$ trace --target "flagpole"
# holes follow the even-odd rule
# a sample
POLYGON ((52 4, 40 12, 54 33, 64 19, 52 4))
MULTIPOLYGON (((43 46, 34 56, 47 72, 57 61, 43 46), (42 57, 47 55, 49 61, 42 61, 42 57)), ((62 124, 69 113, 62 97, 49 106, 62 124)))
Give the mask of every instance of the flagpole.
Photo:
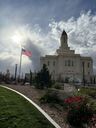
POLYGON ((21 70, 22 58, 22 48, 21 50, 20 56, 20 60, 19 71, 19 81, 20 79, 21 74, 21 70))

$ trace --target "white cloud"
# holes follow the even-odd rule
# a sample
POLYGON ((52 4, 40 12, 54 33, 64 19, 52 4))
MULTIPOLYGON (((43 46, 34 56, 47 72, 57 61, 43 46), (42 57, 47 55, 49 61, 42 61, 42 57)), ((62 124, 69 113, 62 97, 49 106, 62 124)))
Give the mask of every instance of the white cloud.
MULTIPOLYGON (((92 15, 90 10, 86 13, 83 13, 83 11, 77 19, 76 19, 73 17, 72 17, 66 21, 61 21, 57 22, 53 20, 54 21, 51 21, 48 27, 50 28, 48 32, 49 33, 44 33, 44 31, 40 26, 36 24, 35 26, 25 25, 19 26, 10 26, 6 28, 3 28, 2 31, 0 29, 0 42, 1 40, 0 47, 1 51, 0 53, 2 57, 1 57, 0 56, 0 61, 2 61, 2 59, 1 58, 4 58, 8 61, 8 57, 9 55, 10 63, 11 65, 15 65, 15 63, 18 63, 19 65, 20 50, 20 46, 21 45, 29 50, 32 50, 32 56, 31 60, 25 57, 23 57, 23 62, 22 66, 23 66, 29 63, 29 67, 27 65, 26 69, 24 68, 22 69, 28 71, 30 66, 30 68, 37 68, 37 66, 35 67, 35 64, 39 65, 39 64, 35 62, 38 62, 40 56, 43 55, 47 54, 51 54, 55 53, 56 49, 59 47, 60 43, 60 38, 63 28, 68 34, 69 39, 68 41, 71 48, 76 50, 76 53, 84 54, 89 56, 91 55, 95 61, 95 56, 92 56, 95 54, 96 44, 96 15, 92 15), (15 42, 10 38, 16 36, 15 33, 18 33, 21 39, 21 40, 20 44, 19 44, 15 42), (7 54, 7 60, 6 56, 4 54, 7 54), (10 55, 11 57, 13 59, 10 59, 10 55), (32 65, 31 63, 32 60, 32 65)), ((95 64, 95 62, 94 63, 94 67, 96 67, 95 64)))

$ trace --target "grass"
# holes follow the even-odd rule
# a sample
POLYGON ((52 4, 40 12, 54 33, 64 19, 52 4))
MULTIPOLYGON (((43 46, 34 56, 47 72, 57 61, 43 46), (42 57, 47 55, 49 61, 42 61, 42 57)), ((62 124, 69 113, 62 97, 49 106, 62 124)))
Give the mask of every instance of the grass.
POLYGON ((26 100, 22 97, 17 94, 16 93, 1 87, 0 88, 0 128, 55 128, 39 111, 31 104, 26 100))
POLYGON ((79 94, 91 96, 92 98, 96 99, 96 88, 85 87, 81 87, 79 93, 79 94))
POLYGON ((76 93, 76 95, 84 96, 88 98, 89 102, 93 104, 93 108, 95 111, 96 113, 96 88, 88 87, 81 87, 79 92, 76 93))

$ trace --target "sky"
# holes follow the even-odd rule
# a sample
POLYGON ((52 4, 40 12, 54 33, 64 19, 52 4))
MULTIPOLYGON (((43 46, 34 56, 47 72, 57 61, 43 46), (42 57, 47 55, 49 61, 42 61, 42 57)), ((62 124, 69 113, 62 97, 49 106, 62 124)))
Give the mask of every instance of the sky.
POLYGON ((76 52, 77 53, 82 55, 83 56, 91 56, 93 60, 93 64, 94 72, 96 72, 96 0, 42 0, 0 0, 0 72, 6 72, 6 68, 10 70, 11 74, 14 74, 15 66, 15 64, 17 64, 19 69, 20 56, 21 50, 22 47, 30 51, 32 51, 32 57, 22 56, 22 73, 29 72, 30 70, 35 71, 39 70, 40 62, 40 56, 43 56, 47 54, 54 54, 57 48, 58 49, 60 45, 60 37, 63 30, 63 29, 67 32, 68 36, 68 44, 70 48, 75 50, 76 52))

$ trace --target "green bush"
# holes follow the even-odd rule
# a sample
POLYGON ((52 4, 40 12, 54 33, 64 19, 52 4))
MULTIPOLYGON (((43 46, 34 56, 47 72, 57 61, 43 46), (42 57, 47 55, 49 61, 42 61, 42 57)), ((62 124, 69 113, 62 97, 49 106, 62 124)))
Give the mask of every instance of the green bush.
POLYGON ((62 88, 61 85, 57 84, 55 84, 54 83, 53 88, 57 89, 61 89, 62 88))
POLYGON ((48 103, 57 104, 61 103, 61 100, 60 100, 58 95, 57 92, 53 92, 49 90, 48 90, 44 96, 40 98, 40 102, 43 103, 48 103))

